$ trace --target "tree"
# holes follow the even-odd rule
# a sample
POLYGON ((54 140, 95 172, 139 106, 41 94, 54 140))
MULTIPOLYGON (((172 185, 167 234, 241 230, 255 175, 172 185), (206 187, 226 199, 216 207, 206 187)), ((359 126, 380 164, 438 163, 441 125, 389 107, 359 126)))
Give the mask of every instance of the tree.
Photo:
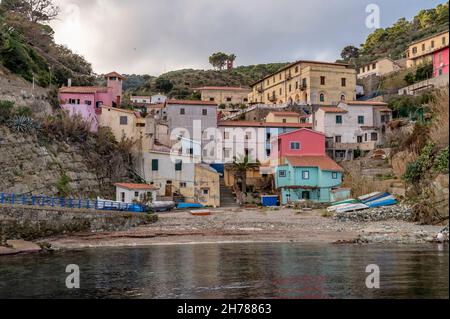
POLYGON ((341 56, 344 61, 348 61, 351 59, 357 58, 359 55, 359 50, 357 47, 350 45, 344 48, 341 53, 341 56))
POLYGON ((36 23, 47 23, 53 20, 58 16, 60 12, 60 8, 50 0, 4 0, 1 5, 5 9, 8 11, 12 11, 25 17, 30 21, 36 23))
POLYGON ((209 63, 215 68, 219 70, 222 70, 226 64, 230 56, 222 52, 216 52, 209 57, 209 63))
POLYGON ((246 193, 247 189, 247 171, 254 169, 260 168, 260 164, 257 160, 256 162, 252 161, 250 157, 249 156, 245 156, 243 157, 238 158, 240 159, 234 161, 230 166, 232 172, 234 176, 236 182, 240 181, 242 186, 241 185, 241 189, 242 193, 246 193))
POLYGON ((228 56, 228 61, 227 59, 229 70, 232 70, 234 65, 234 63, 237 57, 235 54, 232 54, 228 56))
POLYGON ((155 82, 155 88, 164 93, 169 93, 173 88, 173 83, 168 79, 160 77, 158 77, 155 82))

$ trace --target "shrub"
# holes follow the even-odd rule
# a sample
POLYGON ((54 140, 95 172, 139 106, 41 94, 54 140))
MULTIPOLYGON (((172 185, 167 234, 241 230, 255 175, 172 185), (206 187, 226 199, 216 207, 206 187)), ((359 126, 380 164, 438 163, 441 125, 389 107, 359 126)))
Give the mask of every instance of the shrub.
POLYGON ((448 173, 449 171, 449 147, 447 146, 446 148, 442 149, 440 153, 436 156, 434 163, 434 167, 437 172, 442 173, 448 173))
POLYGON ((30 117, 22 116, 14 116, 8 123, 8 125, 14 132, 19 133, 29 133, 33 130, 34 126, 34 122, 30 117))
POLYGON ((62 197, 66 197, 71 194, 71 189, 69 185, 69 184, 71 181, 71 179, 64 173, 63 173, 58 181, 56 185, 56 187, 58 191, 58 196, 62 197))
POLYGON ((4 124, 5 123, 10 119, 12 114, 12 110, 14 106, 14 103, 9 101, 0 101, 0 124, 4 124))
POLYGON ((60 139, 68 139, 74 142, 85 142, 89 136, 90 130, 90 123, 87 122, 78 114, 71 116, 65 111, 60 110, 54 114, 47 117, 42 124, 42 128, 45 133, 50 136, 56 137, 60 139))

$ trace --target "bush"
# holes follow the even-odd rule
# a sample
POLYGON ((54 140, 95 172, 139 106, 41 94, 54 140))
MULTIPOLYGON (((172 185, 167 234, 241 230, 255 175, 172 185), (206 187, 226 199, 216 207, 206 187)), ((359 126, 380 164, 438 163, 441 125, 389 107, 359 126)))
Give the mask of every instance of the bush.
POLYGON ((436 156, 435 160, 434 165, 435 170, 440 173, 448 173, 449 171, 449 147, 447 146, 446 148, 442 149, 440 153, 436 156))
POLYGON ((14 106, 14 103, 9 101, 0 101, 0 124, 4 124, 8 122, 10 119, 12 115, 12 111, 14 106))
POLYGON ((9 126, 11 130, 16 133, 29 133, 35 128, 34 121, 30 117, 22 116, 14 116, 8 123, 8 128, 9 126))

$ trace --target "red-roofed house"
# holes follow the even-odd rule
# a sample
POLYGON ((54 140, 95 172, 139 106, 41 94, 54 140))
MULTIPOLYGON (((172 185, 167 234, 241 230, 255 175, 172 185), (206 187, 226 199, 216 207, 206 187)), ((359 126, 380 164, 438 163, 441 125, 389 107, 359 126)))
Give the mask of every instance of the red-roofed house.
POLYGON ((314 114, 314 129, 325 134, 327 141, 327 152, 329 156, 337 160, 352 160, 356 152, 367 152, 385 144, 385 135, 387 128, 387 124, 392 118, 392 111, 388 108, 386 103, 374 101, 342 101, 335 107, 320 107, 314 114))
MULTIPOLYGON (((277 150, 272 159, 272 165, 275 165, 275 186, 281 192, 282 204, 300 200, 309 200, 321 202, 330 202, 335 200, 334 195, 334 191, 339 188, 342 183, 343 169, 334 161, 326 155, 325 148, 325 134, 307 129, 301 129, 299 130, 279 135, 277 140, 272 140, 272 149, 277 150)), ((347 190, 343 195, 350 196, 347 190)), ((338 193, 342 195, 343 191, 338 193)))
POLYGON ((233 87, 209 86, 197 88, 195 90, 201 93, 201 100, 203 101, 214 102, 220 105, 228 106, 234 104, 248 104, 248 96, 251 92, 251 88, 233 87))
POLYGON ((101 106, 119 107, 121 105, 122 95, 122 84, 124 77, 116 72, 112 72, 105 75, 107 82, 107 87, 98 87, 94 86, 90 87, 71 86, 70 81, 68 86, 60 88, 59 93, 60 106, 72 115, 77 114, 81 115, 83 119, 91 123, 91 130, 96 132, 98 129, 98 117, 101 112, 101 106))

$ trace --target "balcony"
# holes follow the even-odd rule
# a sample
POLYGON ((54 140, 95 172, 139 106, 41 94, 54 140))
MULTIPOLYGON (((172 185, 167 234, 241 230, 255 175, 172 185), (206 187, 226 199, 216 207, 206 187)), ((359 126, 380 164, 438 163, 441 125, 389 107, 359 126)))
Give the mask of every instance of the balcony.
POLYGON ((276 96, 274 95, 272 95, 268 97, 268 100, 271 102, 276 102, 276 96))
POLYGON ((307 88, 307 84, 301 83, 303 84, 300 84, 299 88, 301 91, 305 91, 307 88))

